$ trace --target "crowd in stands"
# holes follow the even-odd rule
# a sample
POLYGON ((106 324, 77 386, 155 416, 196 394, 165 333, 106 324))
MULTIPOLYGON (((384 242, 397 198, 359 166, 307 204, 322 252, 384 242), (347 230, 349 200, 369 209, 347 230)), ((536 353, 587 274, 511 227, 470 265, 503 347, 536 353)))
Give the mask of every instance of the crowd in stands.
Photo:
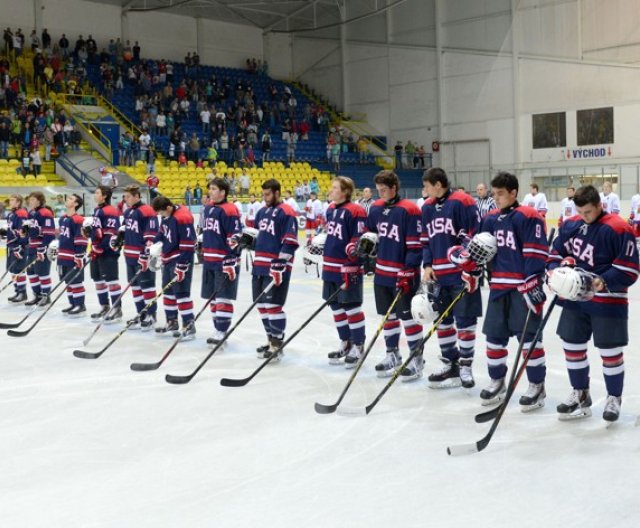
POLYGON ((404 168, 421 169, 429 168, 428 167, 425 162, 427 155, 424 145, 420 145, 419 147, 410 140, 404 146, 401 141, 397 141, 394 149, 396 169, 404 168))

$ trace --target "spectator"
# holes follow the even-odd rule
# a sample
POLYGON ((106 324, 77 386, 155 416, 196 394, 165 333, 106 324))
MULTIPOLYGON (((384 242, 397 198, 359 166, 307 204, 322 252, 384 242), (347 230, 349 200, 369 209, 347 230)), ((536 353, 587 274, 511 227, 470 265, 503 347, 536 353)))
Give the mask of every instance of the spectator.
POLYGON ((100 167, 99 171, 101 175, 101 185, 106 186, 113 189, 117 186, 117 180, 115 176, 112 171, 104 167, 100 167))
POLYGON ((41 172, 41 168, 42 164, 39 148, 35 146, 32 150, 30 154, 32 168, 34 176, 38 176, 41 172))
POLYGON ((416 154, 418 158, 418 161, 420 168, 424 169, 425 167, 425 163, 426 151, 424 145, 422 145, 417 149, 416 154))
POLYGON ((333 168, 336 173, 340 171, 340 145, 337 141, 330 146, 331 154, 331 161, 333 165, 333 168))
POLYGON ((81 142, 82 139, 81 134, 77 125, 74 125, 71 130, 69 134, 69 142, 71 146, 72 150, 79 151, 81 142))
POLYGON ((140 150, 140 161, 147 161, 148 152, 151 141, 151 137, 147 131, 143 130, 138 139, 140 150))
POLYGON ((193 199, 196 204, 202 203, 201 202, 203 197, 202 190, 202 189, 199 182, 198 182, 193 190, 193 199))
POLYGON ((262 162, 268 161, 270 157, 271 148, 272 144, 271 137, 268 130, 266 130, 261 139, 262 149, 262 162))
POLYGON ((67 35, 63 33, 58 43, 59 48, 61 52, 63 58, 65 59, 68 57, 69 53, 69 41, 66 36, 67 35))
POLYGON ((368 144, 365 138, 362 135, 357 142, 357 150, 359 157, 359 163, 367 163, 368 144))
POLYGON ((304 200, 304 190, 303 185, 300 181, 296 181, 296 184, 294 188, 294 193, 296 201, 300 202, 304 200))
POLYGON ((310 192, 316 194, 316 197, 319 193, 319 184, 317 180, 317 177, 314 176, 309 184, 310 192))
POLYGON ((8 158, 8 150, 9 142, 11 138, 11 132, 5 121, 1 121, 0 124, 0 157, 4 158, 8 158))
POLYGON ((189 141, 189 159, 195 162, 197 160, 200 147, 200 142, 195 132, 193 132, 191 137, 189 141))
POLYGON ((297 138, 297 133, 291 133, 287 135, 287 154, 288 162, 291 163, 295 161, 296 150, 297 138))
POLYGON ((209 165, 209 167, 215 167, 216 163, 217 163, 218 153, 213 143, 208 147, 207 152, 207 157, 209 165))
POLYGON ((60 218, 62 215, 66 213, 66 208, 64 196, 62 194, 58 194, 56 197, 56 201, 53 206, 53 210, 56 218, 60 218))
POLYGON ((416 148, 414 144, 409 140, 406 145, 405 148, 406 158, 407 164, 411 162, 413 166, 415 169, 417 165, 416 162, 417 161, 415 157, 416 152, 416 148))
POLYGON ((178 163, 180 168, 186 168, 188 164, 187 156, 186 155, 184 151, 181 151, 179 155, 178 156, 178 163))
POLYGON ((402 142, 397 140, 397 144, 394 148, 395 158, 396 163, 395 164, 396 169, 402 169, 403 167, 403 160, 402 162, 403 154, 403 149, 402 142))
POLYGON ((187 206, 191 206, 193 201, 193 193, 190 186, 187 186, 185 190, 184 197, 185 203, 187 206))
POLYGON ((25 149, 22 154, 22 163, 21 167, 17 171, 25 177, 30 173, 31 169, 31 159, 29 151, 25 149))
POLYGON ((151 173, 147 176, 146 181, 149 191, 151 201, 159 195, 158 186, 159 188, 160 181, 156 174, 151 173))
POLYGON ((303 180, 302 189, 303 195, 303 199, 304 201, 309 200, 311 192, 310 186, 307 182, 307 180, 303 180))
POLYGON ((205 105, 203 109, 200 113, 200 117, 202 128, 202 133, 207 135, 210 131, 210 123, 211 113, 206 105, 205 105))
POLYGON ((250 185, 250 178, 244 170, 240 177, 240 183, 241 195, 245 195, 249 193, 250 185))

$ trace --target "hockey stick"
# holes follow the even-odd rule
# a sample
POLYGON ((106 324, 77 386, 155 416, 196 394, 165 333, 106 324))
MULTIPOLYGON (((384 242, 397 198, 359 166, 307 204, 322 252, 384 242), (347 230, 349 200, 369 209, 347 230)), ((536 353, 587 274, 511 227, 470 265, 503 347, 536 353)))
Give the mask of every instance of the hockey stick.
POLYGON ((220 383, 221 385, 229 387, 237 387, 244 386, 250 382, 257 374, 277 356, 279 352, 287 346, 312 320, 329 304, 333 301, 342 290, 342 287, 331 294, 327 300, 288 338, 284 341, 276 351, 272 352, 268 358, 248 377, 241 379, 221 378, 220 383))
POLYGON ((127 284, 118 297, 115 302, 112 303, 111 307, 103 317, 99 321, 94 329, 88 337, 83 341, 83 345, 87 346, 92 339, 102 326, 107 317, 110 315, 114 308, 118 306, 125 293, 130 289, 138 277, 143 271, 142 269, 139 269, 134 276, 131 281, 127 284))
MULTIPOLYGON (((235 324, 229 330, 224 337, 209 353, 193 372, 187 375, 176 375, 166 374, 165 379, 168 383, 175 384, 185 384, 191 381, 200 370, 223 344, 225 343, 228 338, 248 315, 258 303, 263 296, 275 286, 275 282, 271 281, 258 296, 235 324)), ((161 360, 164 361, 165 357, 161 360)))
MULTIPOLYGON (((517 372, 518 371, 526 334, 529 327, 532 312, 528 309, 527 316, 524 323, 514 361, 508 383, 506 384, 507 390, 512 385, 517 372)), ((477 414, 474 419, 475 419, 476 423, 484 423, 494 419, 497 415, 501 405, 505 402, 501 401, 497 401, 497 406, 487 411, 477 414)))
MULTIPOLYGON (((88 352, 80 350, 74 350, 73 355, 78 358, 87 359, 97 359, 105 352, 121 337, 123 336, 136 321, 136 319, 132 319, 98 352, 88 352)), ((174 278, 166 284, 154 298, 145 305, 138 315, 140 317, 145 314, 152 306, 156 304, 159 298, 171 287, 178 281, 174 278)))
POLYGON ((335 412, 345 396, 353 381, 359 372, 364 361, 368 355, 384 327, 384 325, 394 310, 397 303, 402 295, 402 291, 398 291, 387 312, 379 324, 377 330, 367 348, 364 352, 362 356, 358 361, 352 374, 343 390, 334 404, 330 405, 326 405, 316 402, 314 406, 315 411, 320 414, 329 414, 335 412))
MULTIPOLYGON (((33 323, 30 327, 23 331, 13 330, 8 330, 7 335, 14 337, 23 337, 29 334, 35 327, 46 315, 53 306, 62 296, 67 291, 63 288, 49 304, 46 308, 41 314, 33 323)), ((72 274, 69 278, 70 281, 73 281, 84 269, 88 263, 88 261, 86 261, 81 268, 74 269, 72 274)), ((57 286, 63 283, 60 281, 57 286)))
POLYGON ((348 416, 363 416, 369 414, 395 382, 402 372, 409 364, 413 359, 423 352, 424 346, 431 336, 436 332, 438 327, 445 318, 448 317, 455 306, 464 296, 467 292, 467 288, 463 288, 450 304, 433 324, 429 332, 423 337, 421 341, 413 350, 409 356, 394 373, 388 382, 370 404, 363 408, 352 408, 338 409, 338 414, 348 416))
POLYGON ((498 408, 498 412, 487 434, 480 440, 474 443, 454 445, 447 448, 448 455, 456 456, 475 453, 484 450, 490 442, 503 416, 509 401, 512 396, 519 381, 526 368, 530 356, 535 348, 535 344, 540 338, 544 329, 557 302, 557 296, 554 296, 545 315, 538 328, 532 342, 532 345, 526 354, 520 367, 512 383, 508 388, 503 404, 498 408))
MULTIPOLYGON (((170 347, 165 353, 160 360, 154 363, 132 363, 129 368, 134 371, 146 371, 158 369, 164 362, 181 341, 181 337, 177 337, 170 347)), ((195 316, 193 320, 189 324, 185 331, 189 330, 194 326, 196 322, 209 306, 214 299, 223 288, 220 288, 220 290, 216 290, 207 300, 203 306, 195 316)))
MULTIPOLYGON (((36 303, 24 317, 19 321, 15 323, 0 323, 0 329, 9 329, 16 328, 23 324, 32 314, 41 307, 36 303)), ((67 279, 67 275, 74 273, 78 268, 73 268, 68 271, 52 289, 47 296, 51 297, 59 287, 60 285, 64 284, 65 280, 67 279)), ((86 263, 79 270, 84 270, 86 263)), ((76 274, 73 278, 74 278, 78 275, 76 274)))
MULTIPOLYGON (((37 259, 37 257, 36 257, 30 261, 22 270, 14 274, 14 275, 18 276, 28 271, 29 268, 36 263, 37 259)), ((1 293, 7 288, 11 285, 16 281, 11 280, 11 281, 7 283, 1 288, 0 289, 0 293, 1 293)))

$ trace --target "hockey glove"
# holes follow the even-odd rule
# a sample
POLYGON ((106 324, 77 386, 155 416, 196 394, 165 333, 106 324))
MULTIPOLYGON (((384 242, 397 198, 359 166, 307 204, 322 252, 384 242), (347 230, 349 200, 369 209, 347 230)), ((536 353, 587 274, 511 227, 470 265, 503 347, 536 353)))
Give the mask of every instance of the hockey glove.
POLYGON ((21 246, 17 246, 13 251, 13 255, 16 260, 22 260, 24 256, 23 251, 23 247, 21 246))
POLYGON ((145 272, 149 269, 149 263, 150 257, 148 253, 141 253, 138 258, 137 263, 140 267, 140 271, 144 273, 145 272))
POLYGON ((462 280, 464 283, 468 293, 471 294, 475 292, 478 289, 479 281, 482 275, 482 270, 475 270, 477 271, 469 272, 463 271, 461 275, 462 280))
POLYGON ((541 315, 546 297, 542 286, 543 284, 540 275, 532 275, 517 287, 518 291, 522 294, 529 309, 537 315, 541 315))
POLYGON ((187 263, 179 263, 175 265, 174 275, 175 279, 177 282, 181 282, 185 279, 187 272, 189 269, 189 264, 187 263))
POLYGON ((457 245, 450 248, 447 253, 447 257, 450 262, 458 267, 461 271, 469 273, 475 272, 478 268, 477 264, 472 259, 467 250, 461 245, 457 245))
POLYGON ((351 285, 357 284, 359 282, 360 272, 360 266, 354 265, 342 265, 340 270, 343 280, 343 289, 349 289, 351 285))
POLYGON ((222 264, 222 270, 228 281, 231 282, 235 281, 237 277, 236 268, 238 261, 237 257, 233 256, 228 256, 223 259, 222 264))
POLYGON ((124 243, 124 239, 125 233, 124 226, 121 226, 118 231, 117 235, 113 236, 109 239, 109 245, 112 251, 116 252, 121 250, 124 243))
POLYGON ((84 261, 85 256, 86 255, 81 253, 79 254, 75 254, 74 257, 74 264, 76 268, 82 268, 84 264, 85 260, 84 261))
POLYGON ((413 268, 406 267, 401 270, 397 272, 396 281, 396 288, 402 292, 404 296, 410 293, 414 284, 416 276, 416 270, 413 268))
POLYGON ((576 261, 574 257, 566 257, 561 261, 560 266, 567 267, 575 268, 577 264, 576 265, 576 261))
POLYGON ((283 280, 283 276, 287 268, 287 263, 285 259, 273 259, 271 263, 269 274, 272 278, 274 282, 276 287, 281 285, 283 280))
POLYGON ((43 262, 46 260, 47 256, 47 248, 43 246, 37 248, 36 259, 39 262, 43 262))

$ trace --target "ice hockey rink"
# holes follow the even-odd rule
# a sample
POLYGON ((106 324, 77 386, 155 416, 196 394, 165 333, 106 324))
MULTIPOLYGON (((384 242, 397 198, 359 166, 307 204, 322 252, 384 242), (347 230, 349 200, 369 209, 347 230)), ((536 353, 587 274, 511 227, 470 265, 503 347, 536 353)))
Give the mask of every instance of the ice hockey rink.
MULTIPOLYGON (((263 370, 250 384, 236 389, 219 385, 221 377, 245 377, 260 364, 254 349, 263 342, 263 331, 257 312, 251 313, 228 343, 187 386, 166 384, 164 374, 187 374, 205 357, 212 323, 208 314, 199 319, 197 340, 180 345, 157 372, 132 372, 131 362, 157 362, 173 340, 130 330, 98 360, 77 359, 72 349, 99 350, 122 326, 103 327, 87 348, 81 343, 93 328, 87 317, 68 321, 60 312, 64 298, 32 333, 20 339, 1 334, 0 410, 0 510, 2 527, 315 527, 462 526, 485 527, 637 527, 640 514, 636 499, 640 476, 639 438, 640 392, 637 327, 631 324, 631 344, 626 350, 626 384, 620 421, 607 430, 601 416, 605 393, 599 358, 591 347, 593 418, 569 423, 558 422, 554 408, 570 391, 560 343, 554 332, 560 309, 554 312, 544 336, 548 363, 546 407, 525 416, 513 400, 489 446, 480 453, 459 457, 447 456, 447 445, 477 441, 487 433, 489 424, 474 424, 473 416, 480 411, 478 392, 487 382, 483 337, 479 335, 475 368, 477 386, 471 390, 429 390, 425 379, 394 385, 368 417, 316 414, 313 402, 334 403, 352 371, 327 364, 326 355, 338 341, 329 310, 322 312, 287 348, 284 360, 263 370)), ((320 283, 313 271, 306 275, 298 257, 287 306, 289 335, 321 304, 320 283)), ((368 405, 387 381, 374 377, 373 366, 385 351, 380 338, 344 401, 345 407, 368 405)), ((365 287, 368 338, 374 334, 379 318, 375 314, 370 278, 365 287)), ((243 268, 236 316, 250 305, 249 276, 243 268)), ((26 313, 25 307, 8 308, 5 293, 0 303, 0 321, 15 321, 26 313)), ((435 338, 426 344, 427 374, 437 367, 438 347, 435 338)), ((640 293, 637 285, 631 289, 631 321, 638 320, 640 293)), ((97 306, 94 290, 87 291, 89 312, 97 306)), ((132 300, 126 296, 125 315, 133 315, 132 300)), ((200 288, 200 266, 193 282, 200 288)), ((523 382, 514 399, 526 388, 523 382)))

